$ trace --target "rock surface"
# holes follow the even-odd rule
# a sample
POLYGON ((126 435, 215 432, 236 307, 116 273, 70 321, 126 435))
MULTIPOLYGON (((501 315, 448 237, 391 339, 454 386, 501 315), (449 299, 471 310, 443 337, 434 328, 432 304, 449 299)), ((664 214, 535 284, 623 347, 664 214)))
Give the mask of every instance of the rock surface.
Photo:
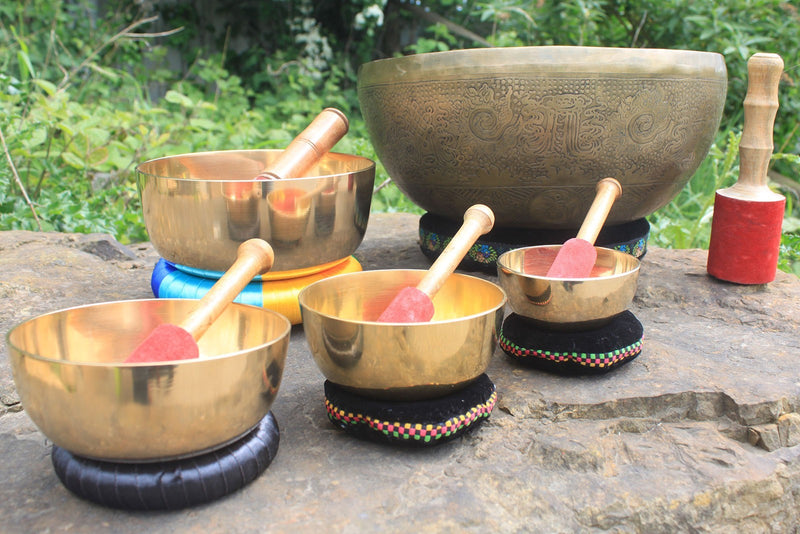
MULTIPOLYGON (((0 514, 3 532, 63 531, 184 532, 400 531, 409 528, 445 531, 668 532, 787 532, 798 528, 800 518, 800 279, 783 273, 767 286, 739 286, 716 281, 705 273, 705 251, 650 249, 643 261, 638 291, 631 309, 645 327, 644 351, 637 359, 603 376, 563 377, 520 367, 498 348, 488 373, 497 386, 499 401, 490 419, 476 430, 452 442, 426 450, 398 449, 353 439, 328 423, 323 403, 322 378, 307 349, 301 325, 293 328, 286 371, 273 411, 282 430, 278 456, 264 474, 243 490, 205 506, 169 513, 130 513, 103 508, 76 498, 60 484, 51 467, 50 444, 26 416, 15 390, 4 337, 0 341, 0 514)), ((151 297, 149 278, 157 255, 150 244, 123 247, 107 236, 0 232, 0 330, 4 335, 17 321, 56 309, 102 301, 151 297)), ((417 216, 372 214, 366 238, 356 255, 366 269, 429 266, 417 244, 417 216)))

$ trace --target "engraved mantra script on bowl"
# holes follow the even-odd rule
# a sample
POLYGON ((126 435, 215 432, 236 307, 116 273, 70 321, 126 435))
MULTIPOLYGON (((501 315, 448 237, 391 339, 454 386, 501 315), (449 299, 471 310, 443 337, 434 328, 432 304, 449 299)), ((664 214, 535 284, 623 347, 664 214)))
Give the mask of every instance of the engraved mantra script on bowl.
POLYGON ((361 87, 358 94, 377 154, 399 187, 423 209, 446 216, 459 213, 475 202, 486 202, 498 214, 498 225, 577 228, 593 198, 595 181, 609 175, 618 178, 625 192, 608 218, 611 224, 642 218, 669 202, 684 186, 707 153, 719 125, 726 88, 724 79, 642 78, 618 76, 602 78, 497 78, 388 84, 361 87))

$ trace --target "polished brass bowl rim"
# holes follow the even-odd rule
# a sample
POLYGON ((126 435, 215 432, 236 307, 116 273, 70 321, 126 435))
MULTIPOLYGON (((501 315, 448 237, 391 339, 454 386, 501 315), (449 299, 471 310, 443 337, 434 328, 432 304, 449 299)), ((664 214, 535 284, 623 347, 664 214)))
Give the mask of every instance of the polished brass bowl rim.
POLYGON ((105 368, 132 367, 153 367, 198 364, 205 361, 228 358, 268 347, 278 342, 290 332, 292 326, 290 321, 283 315, 271 309, 237 302, 231 303, 232 306, 251 308, 266 312, 285 324, 283 330, 273 338, 258 345, 234 352, 179 361, 145 362, 128 363, 124 362, 109 362, 81 361, 52 358, 25 350, 12 342, 11 337, 13 332, 27 324, 46 317, 77 310, 107 305, 111 306, 119 303, 133 304, 147 302, 162 302, 166 300, 192 300, 190 299, 174 299, 150 298, 148 299, 135 299, 99 302, 62 308, 30 317, 17 323, 7 332, 5 337, 7 345, 25 356, 39 361, 69 365, 105 368))
MULTIPOLYGON (((567 278, 551 277, 544 275, 540 275, 530 274, 513 268, 508 265, 506 260, 513 255, 523 253, 527 250, 536 249, 540 250, 545 249, 559 250, 563 245, 535 245, 537 246, 522 247, 507 251, 499 256, 496 263, 500 267, 511 273, 524 278, 558 281, 581 281, 601 279, 606 280, 610 280, 621 277, 627 276, 639 270, 641 266, 641 261, 637 258, 631 255, 634 267, 625 271, 600 277, 567 278)), ((595 249, 608 251, 616 254, 617 253, 625 254, 626 253, 613 248, 595 246, 595 249)))
POLYGON ((676 196, 702 163, 718 129, 728 83, 725 57, 716 52, 677 49, 550 46, 464 49, 380 59, 361 65, 358 76, 359 103, 376 153, 398 187, 421 209, 455 221, 477 197, 496 212, 496 227, 543 229, 577 229, 589 207, 597 180, 610 176, 619 180, 626 192, 608 215, 610 225, 634 221, 655 212, 676 196))
POLYGON ((198 342, 203 356, 197 359, 127 365, 123 360, 155 325, 167 322, 177 325, 196 304, 196 299, 139 299, 96 303, 65 308, 23 321, 7 334, 11 370, 24 411, 44 435, 55 444, 81 457, 113 462, 152 462, 191 456, 220 447, 253 428, 266 414, 277 399, 292 331, 287 319, 273 310, 237 303, 229 306, 198 342))
POLYGON ((621 62, 622 58, 659 56, 664 63, 648 63, 648 75, 657 75, 666 73, 674 74, 684 68, 689 72, 696 72, 698 68, 706 68, 709 73, 717 74, 725 72, 719 69, 720 59, 724 67, 724 56, 718 52, 683 49, 605 47, 554 45, 540 46, 500 47, 451 50, 408 55, 400 57, 378 59, 362 64, 359 68, 359 82, 361 86, 380 85, 388 81, 373 78, 411 81, 419 77, 430 80, 448 78, 448 69, 459 69, 457 75, 462 78, 465 74, 463 69, 472 67, 483 73, 504 70, 522 65, 532 65, 555 72, 572 73, 578 74, 601 71, 605 73, 641 73, 641 64, 621 62), (581 61, 570 63, 571 58, 581 60, 587 51, 605 53, 608 57, 604 60, 588 63, 581 61), (694 59, 695 63, 681 64, 678 59, 694 59), (481 57, 485 62, 474 62, 474 56, 481 57), (397 68, 402 65, 409 65, 409 69, 397 68), (487 56, 491 58, 491 63, 485 61, 487 56))
MULTIPOLYGON (((322 312, 315 309, 314 313, 321 317, 367 325, 377 325, 383 327, 391 327, 395 328, 399 326, 408 327, 408 326, 423 327, 428 324, 443 324, 462 321, 482 316, 496 311, 504 306, 508 300, 505 290, 497 284, 489 280, 475 276, 462 273, 456 273, 458 276, 494 285, 502 294, 501 302, 497 305, 480 312, 446 319, 433 320, 422 323, 393 323, 373 321, 362 319, 344 319, 339 316, 322 312)), ((399 268, 395 269, 375 269, 336 275, 335 279, 344 279, 348 277, 362 277, 367 273, 396 273, 409 272, 422 274, 428 272, 423 269, 408 269, 399 268)), ((306 294, 314 290, 314 286, 330 283, 333 278, 328 278, 317 281, 302 289, 298 295, 298 301, 301 307, 312 309, 308 304, 304 303, 306 294)))
MULTIPOLYGON (((179 181, 206 182, 254 182, 259 181, 254 176, 252 180, 235 180, 220 178, 211 179, 190 177, 184 178, 159 174, 144 169, 148 166, 154 166, 159 162, 174 159, 202 156, 225 155, 236 153, 240 154, 255 153, 280 153, 282 149, 233 149, 229 150, 201 151, 162 156, 157 158, 150 159, 137 165, 134 171, 153 177, 179 181)), ((348 153, 328 152, 331 156, 340 156, 365 161, 365 166, 349 170, 347 174, 367 171, 376 166, 374 161, 363 156, 348 153)), ((284 179, 279 182, 298 181, 310 181, 339 176, 346 173, 331 173, 284 179)))
POLYGON ((161 257, 171 263, 195 269, 223 272, 230 268, 236 257, 236 249, 246 239, 259 236, 275 248, 275 262, 268 278, 288 277, 284 273, 318 266, 346 258, 354 252, 364 238, 374 186, 376 163, 368 158, 351 154, 328 152, 300 178, 273 180, 256 180, 257 174, 272 164, 283 151, 277 148, 184 153, 149 160, 136 166, 136 176, 144 221, 152 244, 161 257), (288 210, 282 207, 284 193, 289 197, 302 196, 302 201, 288 203, 288 210))
POLYGON ((641 265, 640 260, 627 252, 605 247, 595 247, 598 257, 594 267, 601 270, 589 277, 577 278, 559 278, 546 276, 548 266, 562 245, 542 245, 513 249, 501 255, 497 262, 497 272, 500 285, 508 290, 510 310, 536 324, 543 325, 550 330, 569 331, 592 330, 607 323, 615 316, 629 308, 636 294, 641 265), (526 253, 532 250, 542 251, 544 256, 535 259, 535 267, 530 268, 530 272, 522 272, 525 267, 526 253))
POLYGON ((434 319, 426 322, 383 323, 375 320, 402 288, 416 286, 427 271, 416 269, 377 269, 341 275, 316 282, 304 289, 299 298, 307 344, 314 361, 322 374, 329 381, 366 397, 404 401, 429 399, 457 390, 484 373, 493 358, 507 298, 506 292, 492 280, 460 273, 451 274, 433 300, 435 311, 434 319))

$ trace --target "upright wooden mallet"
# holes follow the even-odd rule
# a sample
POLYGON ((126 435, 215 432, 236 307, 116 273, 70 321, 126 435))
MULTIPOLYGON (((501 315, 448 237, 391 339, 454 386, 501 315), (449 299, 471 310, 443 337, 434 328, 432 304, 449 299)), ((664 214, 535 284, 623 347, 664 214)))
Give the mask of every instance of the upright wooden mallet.
POLYGON ((398 293, 378 318, 377 322, 392 323, 410 323, 427 322, 431 320, 435 312, 432 299, 445 282, 448 276, 453 273, 465 255, 475 242, 479 236, 489 232, 493 226, 495 218, 491 209, 484 205, 478 204, 467 209, 464 215, 464 221, 462 225, 416 287, 405 287, 398 293))
POLYGON ((274 258, 273 250, 266 241, 256 238, 243 242, 238 248, 236 261, 197 303, 194 308, 179 325, 165 323, 157 326, 134 350, 126 359, 125 363, 147 363, 198 358, 200 353, 197 341, 252 279, 258 274, 263 274, 271 268, 274 258))
POLYGON ((748 60, 748 88, 744 103, 744 124, 739 149, 740 163, 738 180, 733 186, 716 191, 706 271, 715 278, 741 284, 764 284, 773 281, 776 275, 785 205, 785 198, 767 187, 767 174, 773 147, 773 128, 778 106, 778 88, 783 69, 783 61, 778 54, 757 53, 748 60))
MULTIPOLYGON (((590 276, 597 257, 597 253, 594 244, 613 204, 622 193, 622 188, 618 181, 612 178, 604 178, 597 183, 596 190, 596 195, 584 220, 575 238, 569 239, 562 245, 547 272, 546 277, 565 278, 586 278, 590 276)), ((534 272, 533 269, 526 268, 527 253, 523 265, 524 272, 534 272)), ((532 257, 530 261, 536 261, 532 257)))

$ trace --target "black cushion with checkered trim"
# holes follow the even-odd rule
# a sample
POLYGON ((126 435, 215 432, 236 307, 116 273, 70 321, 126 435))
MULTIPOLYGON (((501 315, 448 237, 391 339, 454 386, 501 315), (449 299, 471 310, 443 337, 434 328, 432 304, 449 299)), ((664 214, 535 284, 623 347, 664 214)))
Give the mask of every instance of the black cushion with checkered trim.
POLYGON ((643 344, 643 326, 631 311, 625 311, 615 317, 608 323, 598 328, 581 331, 554 331, 532 323, 520 315, 513 313, 506 317, 503 323, 499 338, 499 343, 504 352, 516 362, 535 368, 561 374, 595 374, 607 372, 634 359, 641 353, 643 344))
POLYGON ((428 447, 447 442, 477 427, 490 416, 497 399, 494 383, 484 374, 466 386, 441 397, 415 401, 397 401, 379 400, 356 394, 330 381, 324 383, 326 409, 330 421, 337 427, 358 438, 389 444, 416 447, 428 447))

